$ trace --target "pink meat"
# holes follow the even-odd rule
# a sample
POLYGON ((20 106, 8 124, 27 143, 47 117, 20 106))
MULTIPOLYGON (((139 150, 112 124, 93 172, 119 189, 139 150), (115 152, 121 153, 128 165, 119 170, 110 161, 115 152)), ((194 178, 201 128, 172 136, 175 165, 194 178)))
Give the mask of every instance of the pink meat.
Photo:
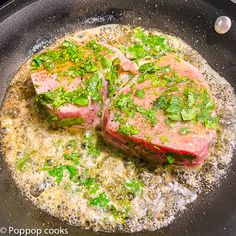
MULTIPOLYGON (((66 104, 61 106, 57 109, 53 108, 51 105, 47 105, 47 108, 53 113, 58 116, 59 119, 68 118, 77 118, 82 117, 85 123, 77 127, 83 128, 87 128, 95 126, 99 124, 99 120, 98 113, 102 106, 98 103, 90 102, 88 106, 78 106, 71 104, 66 104)), ((31 76, 32 81, 35 87, 36 93, 39 94, 46 92, 55 90, 61 86, 63 86, 65 90, 71 91, 76 90, 81 83, 81 79, 82 78, 78 77, 74 79, 69 83, 67 78, 62 78, 59 80, 57 80, 57 74, 51 74, 44 70, 37 72, 33 73, 31 76)))
POLYGON ((179 75, 188 77, 190 79, 203 78, 203 76, 201 72, 195 67, 189 63, 177 57, 176 55, 172 54, 168 54, 168 55, 161 57, 159 61, 159 66, 167 66, 169 65, 171 69, 172 69, 179 74, 179 75))
MULTIPOLYGON (((105 110, 103 121, 103 133, 106 140, 116 146, 146 157, 153 159, 157 158, 162 161, 166 160, 165 158, 168 153, 172 153, 184 155, 190 155, 195 158, 193 160, 176 158, 175 162, 189 166, 200 166, 208 154, 208 149, 210 144, 215 136, 215 131, 206 128, 200 123, 195 124, 190 122, 186 123, 182 122, 177 122, 174 128, 171 128, 165 124, 166 117, 161 110, 157 112, 158 123, 152 128, 140 114, 136 114, 134 118, 129 118, 128 123, 138 128, 140 132, 138 134, 131 136, 126 136, 118 132, 119 126, 120 126, 119 122, 114 121, 114 110, 112 107, 105 110), (191 134, 182 135, 178 133, 178 129, 187 127, 191 129, 191 134), (131 147, 127 147, 127 140, 131 141, 135 144, 131 147), (168 142, 163 142, 162 136, 168 137, 168 142)), ((165 66, 169 65, 171 69, 181 75, 197 81, 202 84, 198 85, 208 88, 208 87, 202 79, 202 76, 198 69, 186 62, 180 59, 176 59, 174 55, 168 55, 160 59, 159 64, 161 66, 165 66)), ((148 94, 143 100, 135 96, 132 97, 135 103, 147 109, 150 109, 157 96, 155 95, 164 91, 160 88, 153 88, 149 79, 140 84, 136 82, 135 85, 135 89, 146 90, 148 94)), ((126 86, 121 92, 126 93, 130 91, 130 87, 126 86)), ((135 77, 134 82, 137 80, 138 76, 135 77)))
MULTIPOLYGON (((65 104, 57 109, 53 108, 51 105, 47 105, 48 110, 54 114, 60 119, 67 118, 77 118, 81 117, 85 122, 81 125, 77 127, 83 128, 87 128, 94 127, 98 125, 100 121, 98 114, 102 107, 100 103, 92 102, 90 101, 88 106, 79 106, 71 104, 65 104)), ((34 72, 31 77, 33 83, 37 94, 39 94, 55 90, 60 87, 63 86, 66 91, 72 91, 77 89, 81 84, 82 78, 78 77, 69 82, 66 77, 58 79, 57 72, 50 73, 45 70, 41 70, 43 71, 34 72)), ((121 71, 129 71, 137 75, 138 71, 137 65, 133 62, 127 59, 120 50, 110 45, 103 43, 99 43, 114 52, 114 55, 105 55, 113 59, 118 58, 120 59, 121 73, 124 73, 121 71)), ((107 81, 102 77, 103 83, 103 88, 101 92, 105 100, 107 97, 107 81)), ((65 65, 64 70, 69 66, 71 65, 65 65)))
POLYGON ((65 90, 71 91, 76 90, 81 83, 81 78, 79 77, 72 80, 70 84, 67 78, 60 78, 60 80, 57 80, 57 75, 56 73, 52 74, 49 73, 45 70, 42 71, 36 72, 31 75, 31 79, 34 85, 36 93, 39 94, 50 91, 52 91, 62 86, 66 89, 65 90))
POLYGON ((120 50, 115 47, 112 46, 106 43, 98 43, 105 47, 109 49, 114 52, 116 56, 120 59, 120 63, 121 63, 120 65, 124 72, 125 71, 129 71, 134 74, 138 74, 138 66, 132 61, 131 61, 126 57, 125 56, 120 50))

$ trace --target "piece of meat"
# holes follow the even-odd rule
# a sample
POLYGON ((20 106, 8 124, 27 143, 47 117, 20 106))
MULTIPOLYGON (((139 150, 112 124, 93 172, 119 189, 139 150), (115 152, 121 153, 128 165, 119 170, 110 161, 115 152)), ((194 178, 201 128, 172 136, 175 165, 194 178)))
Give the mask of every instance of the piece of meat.
MULTIPOLYGON (((106 102, 108 86, 107 82, 105 79, 105 74, 100 73, 102 76, 102 83, 103 85, 100 91, 104 101, 93 101, 90 97, 88 106, 80 106, 73 104, 64 104, 57 108, 56 108, 49 104, 46 106, 49 112, 51 112, 58 117, 59 121, 66 118, 82 118, 83 122, 82 124, 76 125, 79 128, 87 128, 94 127, 100 124, 99 112, 101 112, 102 104, 106 102)), ((60 87, 63 87, 65 91, 72 91, 77 90, 78 86, 83 86, 83 82, 85 78, 77 77, 70 81, 67 76, 62 77, 58 78, 58 71, 66 72, 70 66, 71 67, 74 64, 68 61, 58 68, 57 66, 53 71, 49 72, 46 70, 38 70, 31 74, 31 78, 35 88, 36 93, 39 95, 48 92, 54 91, 60 87)), ((104 56, 113 60, 116 58, 120 58, 120 77, 127 72, 138 74, 138 69, 135 63, 127 59, 122 53, 122 52, 114 47, 104 43, 98 43, 114 52, 110 54, 107 51, 101 52, 104 56)), ((125 78, 125 76, 122 77, 125 78)))
MULTIPOLYGON (((55 109, 51 104, 46 105, 49 112, 51 112, 58 117, 59 121, 65 118, 82 118, 85 122, 76 126, 79 128, 88 128, 93 127, 99 124, 99 118, 98 113, 102 107, 100 103, 93 102, 90 100, 88 106, 79 106, 72 104, 65 104, 55 109)), ((57 89, 62 86, 67 91, 72 91, 77 89, 80 84, 81 86, 81 81, 82 81, 80 77, 74 78, 70 84, 66 77, 59 80, 57 80, 57 73, 50 74, 45 70, 36 72, 31 75, 31 79, 35 87, 36 94, 44 94, 42 93, 53 91, 57 89)))
MULTIPOLYGON (((187 166, 201 166, 208 153, 209 146, 216 134, 215 130, 207 129, 201 122, 183 122, 181 121, 175 122, 173 128, 166 124, 166 114, 161 110, 155 111, 155 116, 158 122, 153 126, 149 124, 142 114, 138 113, 127 118, 124 123, 136 128, 139 132, 132 135, 125 135, 118 130, 121 126, 120 122, 116 120, 115 115, 118 112, 123 113, 114 107, 114 102, 105 110, 103 117, 103 136, 108 142, 117 147, 125 150, 129 153, 149 159, 153 160, 157 159, 162 162, 166 162, 168 154, 174 158, 175 164, 183 164, 187 166), (178 132, 183 128, 187 128, 191 130, 191 133, 183 135, 178 132)), ((135 104, 147 110, 151 109, 156 98, 162 94, 167 89, 165 88, 152 86, 151 80, 147 80, 141 83, 138 83, 138 76, 136 76, 133 82, 133 86, 127 85, 124 89, 120 91, 118 95, 131 93, 135 104), (146 95, 144 99, 137 98, 131 88, 134 87, 136 91, 139 90, 145 91, 146 95)), ((159 67, 168 66, 176 73, 182 76, 188 77, 191 80, 195 81, 197 86, 208 90, 208 86, 202 78, 203 77, 197 69, 187 62, 178 58, 174 55, 168 55, 161 58, 158 63, 159 67)), ((180 84, 178 89, 181 89, 182 84, 180 84)))
POLYGON ((105 47, 109 49, 115 53, 115 55, 117 55, 120 60, 120 65, 123 71, 128 71, 136 75, 137 73, 138 75, 138 66, 132 61, 131 61, 126 57, 125 56, 119 49, 106 43, 98 43, 105 47))

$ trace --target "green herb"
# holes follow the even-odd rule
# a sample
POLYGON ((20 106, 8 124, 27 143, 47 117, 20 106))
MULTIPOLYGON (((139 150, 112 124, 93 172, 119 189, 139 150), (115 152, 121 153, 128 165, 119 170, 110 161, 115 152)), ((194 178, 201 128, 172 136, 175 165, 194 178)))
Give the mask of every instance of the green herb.
POLYGON ((197 122, 201 122, 207 128, 212 129, 216 129, 218 126, 218 120, 217 116, 213 115, 213 110, 215 109, 215 105, 206 90, 202 88, 197 88, 196 82, 188 80, 184 77, 180 77, 179 78, 177 74, 178 82, 184 83, 180 90, 176 88, 175 83, 166 89, 161 96, 157 98, 153 105, 154 109, 161 109, 168 118, 166 121, 168 125, 172 125, 176 121, 182 121, 186 122, 190 121, 197 122), (182 80, 179 79, 182 78, 182 80))
POLYGON ((152 74, 158 71, 158 69, 159 69, 155 63, 151 62, 152 63, 146 63, 140 66, 139 68, 139 72, 141 73, 145 73, 152 74))
POLYGON ((125 218, 126 220, 129 215, 129 213, 131 210, 130 202, 126 200, 127 201, 123 200, 121 201, 122 207, 121 209, 118 209, 113 205, 108 206, 108 207, 107 211, 112 215, 116 223, 123 224, 125 223, 125 218))
POLYGON ((136 106, 133 99, 132 98, 132 93, 127 93, 129 94, 120 93, 116 99, 115 99, 113 103, 115 108, 117 108, 123 112, 125 112, 127 116, 131 116, 135 114, 136 108, 136 106))
POLYGON ((78 147, 78 143, 76 139, 73 139, 69 140, 69 141, 66 146, 67 146, 67 149, 74 149, 78 147))
POLYGON ((85 184, 86 187, 90 189, 95 183, 95 178, 90 178, 90 177, 86 179, 84 184, 85 184))
POLYGON ((67 103, 71 103, 80 106, 87 106, 88 104, 88 97, 84 95, 83 96, 80 89, 79 89, 72 91, 65 91, 63 87, 60 87, 55 90, 39 94, 38 97, 39 100, 42 105, 47 105, 49 104, 56 108, 58 108, 64 104, 67 103))
POLYGON ((150 109, 151 110, 144 109, 143 107, 137 106, 137 108, 136 108, 139 113, 141 113, 144 118, 153 126, 155 126, 157 122, 156 112, 150 109))
POLYGON ((154 107, 160 109, 164 110, 165 109, 167 108, 168 104, 168 97, 166 95, 162 95, 164 96, 160 96, 159 99, 158 97, 154 103, 154 107))
POLYGON ((166 136, 160 136, 159 138, 160 140, 163 144, 167 142, 170 142, 169 138, 166 136))
POLYGON ((86 80, 87 88, 87 92, 88 90, 90 97, 91 95, 92 100, 96 101, 100 101, 102 100, 102 96, 100 90, 101 90, 103 85, 102 84, 102 80, 99 76, 98 73, 95 73, 87 82, 86 80))
POLYGON ((136 43, 138 44, 131 45, 128 49, 129 53, 131 53, 132 54, 134 58, 138 59, 143 58, 147 56, 148 56, 147 51, 146 53, 145 47, 140 44, 136 43))
POLYGON ((111 97, 113 96, 117 89, 117 85, 118 81, 120 66, 120 60, 117 58, 112 61, 112 65, 109 72, 107 73, 105 78, 108 82, 108 96, 111 97))
POLYGON ((119 122, 119 123, 124 124, 125 122, 125 120, 122 115, 116 112, 114 114, 114 121, 119 122))
POLYGON ((30 160, 30 155, 32 154, 29 153, 25 153, 21 159, 20 157, 17 161, 17 169, 21 172, 23 172, 23 169, 28 161, 30 160))
POLYGON ((196 117, 197 113, 196 109, 192 108, 184 108, 184 110, 183 108, 181 112, 182 118, 185 122, 186 121, 194 120, 196 117))
POLYGON ((32 65, 34 69, 35 67, 35 69, 40 67, 43 66, 43 61, 42 63, 41 59, 36 57, 36 59, 35 57, 32 61, 32 65))
POLYGON ((191 129, 187 128, 181 128, 181 130, 180 128, 178 132, 183 135, 188 134, 192 132, 191 129))
POLYGON ((78 180, 74 177, 77 177, 78 173, 77 167, 76 169, 74 166, 68 165, 58 165, 53 168, 49 169, 48 172, 50 176, 55 177, 55 181, 58 183, 60 183, 62 180, 64 173, 65 168, 69 173, 70 175, 70 180, 75 181, 76 181, 78 180))
POLYGON ((136 27, 134 31, 134 37, 138 39, 140 43, 135 43, 135 44, 128 47, 128 51, 133 55, 133 57, 138 59, 142 58, 155 57, 159 57, 163 55, 167 52, 173 51, 167 43, 166 38, 162 36, 158 36, 153 34, 149 34, 144 31, 145 30, 140 27, 136 27))
POLYGON ((99 189, 99 187, 96 183, 96 185, 94 185, 90 191, 91 194, 96 194, 99 189))
POLYGON ((89 203, 90 205, 94 206, 98 206, 102 208, 106 207, 108 204, 110 200, 106 195, 104 192, 100 194, 99 195, 99 196, 90 200, 89 203))
POLYGON ((136 127, 132 125, 126 124, 125 125, 121 124, 118 130, 118 132, 126 136, 132 136, 137 134, 141 131, 140 130, 136 128, 136 127))
POLYGON ((134 194, 137 194, 142 192, 144 184, 140 181, 135 179, 131 180, 127 180, 125 183, 125 185, 126 189, 134 194))
POLYGON ((80 162, 81 154, 77 152, 73 152, 71 153, 67 153, 63 154, 63 156, 66 160, 70 160, 71 161, 76 165, 80 165, 80 162))
POLYGON ((175 82, 177 78, 173 76, 169 77, 171 76, 165 75, 164 74, 163 79, 166 80, 168 82, 175 82))
POLYGON ((100 54, 99 57, 100 58, 103 69, 107 69, 112 67, 113 62, 112 59, 108 58, 107 59, 104 55, 100 54))
POLYGON ((95 40, 90 40, 86 45, 86 47, 94 51, 99 52, 101 51, 102 47, 102 46, 98 44, 95 40))
POLYGON ((92 178, 90 177, 86 179, 84 183, 85 186, 89 189, 90 189, 90 193, 92 194, 96 194, 99 189, 99 185, 97 184, 95 184, 95 178, 92 178))
POLYGON ((166 168, 171 164, 168 162, 163 162, 162 165, 162 169, 164 170, 168 169, 166 168))
POLYGON ((62 43, 62 45, 56 49, 50 50, 39 55, 34 58, 31 63, 31 70, 33 71, 39 68, 43 68, 49 71, 50 71, 55 68, 56 63, 57 64, 62 64, 66 62, 67 61, 76 62, 80 61, 83 57, 83 53, 81 50, 80 46, 70 41, 66 40, 62 43))
MULTIPOLYGON (((166 79, 162 79, 164 78, 168 75, 165 74, 173 73, 169 66, 159 67, 154 63, 150 62, 152 63, 147 63, 142 65, 139 67, 139 71, 140 73, 137 81, 138 83, 142 83, 147 80, 151 80, 152 82, 152 86, 155 87, 163 87, 169 84, 169 82, 171 82, 175 80, 170 81, 166 79)), ((171 87, 167 88, 170 89, 171 87)))
POLYGON ((99 156, 101 152, 100 149, 100 148, 97 144, 96 137, 94 133, 89 131, 88 131, 86 132, 85 133, 85 134, 83 138, 82 143, 84 146, 87 152, 87 155, 95 158, 99 156))
POLYGON ((174 121, 168 118, 166 119, 165 120, 165 124, 169 126, 170 127, 174 127, 174 121))
POLYGON ((70 176, 69 178, 73 181, 76 181, 75 177, 78 175, 78 171, 76 167, 75 169, 75 167, 70 165, 66 165, 64 168, 69 172, 70 176))
POLYGON ((48 172, 50 176, 54 177, 57 179, 55 180, 58 184, 59 183, 62 181, 63 176, 64 166, 60 165, 59 165, 55 167, 54 168, 49 170, 48 172))
POLYGON ((218 118, 216 117, 210 117, 204 121, 204 125, 208 128, 210 129, 214 129, 218 128, 218 118))
POLYGON ((187 102, 189 107, 193 106, 195 102, 195 97, 193 93, 192 92, 188 92, 187 95, 187 102))
POLYGON ((169 164, 173 164, 175 160, 174 157, 170 156, 167 156, 167 159, 169 164))
POLYGON ((145 95, 145 92, 142 90, 136 90, 135 93, 135 95, 139 98, 143 99, 145 95))
POLYGON ((87 60, 83 62, 80 66, 80 70, 82 71, 81 74, 84 75, 88 73, 95 72, 98 70, 97 64, 94 62, 90 60, 87 60))
POLYGON ((70 127, 74 125, 80 125, 84 123, 84 119, 81 117, 75 117, 73 118, 65 118, 61 119, 58 123, 59 125, 64 127, 65 126, 70 127))
POLYGON ((181 110, 183 106, 183 102, 181 98, 177 96, 173 96, 173 94, 170 98, 169 102, 169 106, 167 107, 166 112, 173 114, 177 114, 179 115, 181 110))
POLYGON ((86 90, 84 90, 80 87, 76 90, 71 91, 67 91, 63 88, 65 87, 60 87, 53 91, 46 92, 38 95, 38 99, 42 105, 46 105, 49 104, 56 108, 58 108, 63 105, 67 103, 71 103, 78 106, 86 106, 89 104, 89 100, 88 96, 91 96, 92 100, 97 101, 103 100, 102 99, 101 91, 102 87, 102 81, 100 77, 99 77, 97 73, 95 73, 91 78, 85 81, 85 83, 87 86, 86 90))

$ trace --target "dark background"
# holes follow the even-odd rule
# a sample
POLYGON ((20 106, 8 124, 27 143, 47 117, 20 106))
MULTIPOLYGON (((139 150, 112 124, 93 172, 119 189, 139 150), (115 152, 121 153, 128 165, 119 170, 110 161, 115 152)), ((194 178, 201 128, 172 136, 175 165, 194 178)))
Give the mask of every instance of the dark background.
POLYGON ((0 5, 8 1, 9 0, 0 0, 0 5))

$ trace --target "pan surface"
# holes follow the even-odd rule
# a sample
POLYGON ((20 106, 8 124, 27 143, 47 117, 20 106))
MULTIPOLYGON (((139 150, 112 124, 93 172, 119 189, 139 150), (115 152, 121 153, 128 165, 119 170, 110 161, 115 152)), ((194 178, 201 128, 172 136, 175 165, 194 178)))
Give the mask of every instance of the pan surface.
MULTIPOLYGON (((114 1, 104 0, 60 0, 16 1, 12 0, 0 8, 0 103, 2 102, 6 90, 12 77, 20 66, 35 52, 51 42, 56 38, 62 36, 66 33, 75 31, 78 27, 89 28, 104 24, 116 23, 146 26, 156 28, 175 35, 183 39, 203 56, 216 71, 230 82, 236 88, 236 4, 230 1, 214 0, 210 1, 180 0, 176 1, 132 0, 118 0, 114 1), (214 20, 221 15, 228 15, 232 21, 231 31, 224 35, 217 35, 213 29, 214 20)), ((234 160, 226 177, 222 179, 220 186, 216 186, 214 191, 206 195, 202 195, 192 204, 188 208, 184 213, 179 215, 173 224, 156 232, 135 233, 135 235, 164 235, 168 236, 175 235, 207 236, 236 235, 236 160, 234 160)), ((59 228, 68 229, 68 235, 91 235, 95 233, 70 226, 39 210, 23 197, 16 187, 1 158, 0 163, 0 227, 29 228, 59 228)), ((99 236, 107 233, 98 233, 99 236)))

